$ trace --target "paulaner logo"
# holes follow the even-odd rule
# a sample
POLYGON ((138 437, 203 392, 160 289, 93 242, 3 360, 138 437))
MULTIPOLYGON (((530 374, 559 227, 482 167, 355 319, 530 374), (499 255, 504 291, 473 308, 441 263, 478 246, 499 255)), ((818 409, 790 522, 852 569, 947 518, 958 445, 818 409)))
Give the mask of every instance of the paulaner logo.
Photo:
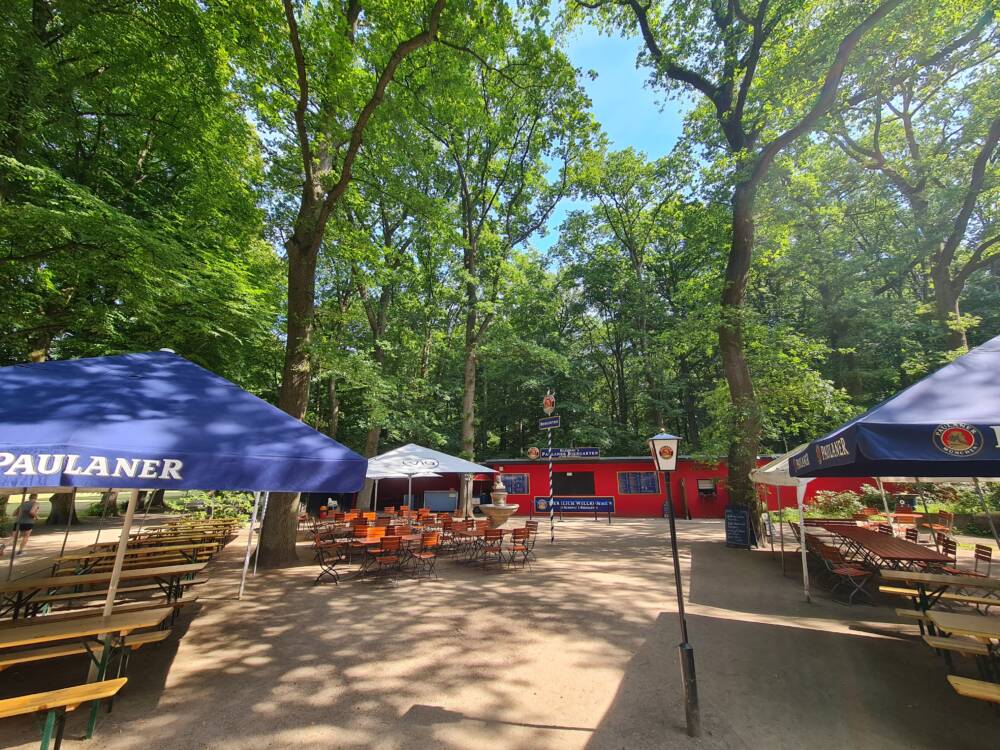
POLYGON ((88 456, 83 458, 77 454, 15 454, 7 452, 0 452, 0 470, 7 476, 42 476, 63 474, 68 475, 102 477, 182 480, 183 461, 176 459, 150 459, 112 458, 101 456, 88 456))
POLYGON ((828 444, 815 446, 816 457, 819 463, 823 463, 836 458, 849 456, 850 454, 844 438, 840 438, 828 444))
POLYGON ((939 450, 949 455, 963 457, 974 455, 982 449, 984 442, 982 434, 974 425, 962 423, 940 424, 933 432, 932 441, 939 450))

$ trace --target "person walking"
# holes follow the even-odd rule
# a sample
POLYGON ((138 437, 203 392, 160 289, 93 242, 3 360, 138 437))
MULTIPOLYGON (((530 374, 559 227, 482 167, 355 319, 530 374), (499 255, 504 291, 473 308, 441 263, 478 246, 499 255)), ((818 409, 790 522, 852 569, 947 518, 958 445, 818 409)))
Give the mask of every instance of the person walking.
POLYGON ((19 550, 16 555, 22 555, 29 538, 38 514, 39 506, 36 494, 31 494, 19 505, 15 513, 14 524, 14 528, 20 538, 19 550))

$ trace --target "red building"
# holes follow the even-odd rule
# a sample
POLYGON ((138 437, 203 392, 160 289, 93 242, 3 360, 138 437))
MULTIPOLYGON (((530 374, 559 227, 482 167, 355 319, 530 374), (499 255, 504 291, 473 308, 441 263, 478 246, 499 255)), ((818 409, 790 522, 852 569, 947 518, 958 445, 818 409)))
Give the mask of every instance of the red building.
MULTIPOLYGON (((601 498, 601 507, 613 506, 614 515, 626 517, 662 517, 665 499, 663 477, 655 471, 650 456, 637 457, 553 459, 554 496, 566 498, 601 498)), ((725 461, 702 463, 681 457, 674 472, 670 474, 674 507, 678 518, 722 518, 729 498, 726 482, 728 473, 725 461)), ((481 463, 500 472, 509 493, 507 503, 520 505, 518 515, 528 515, 536 499, 549 497, 548 459, 490 459, 481 463)), ((453 493, 457 504, 460 475, 445 475, 441 477, 414 478, 412 484, 417 505, 422 505, 432 494, 453 493)), ((863 483, 875 483, 872 479, 822 478, 811 481, 807 487, 806 502, 821 490, 858 490, 863 483)), ((386 479, 379 482, 378 508, 405 503, 407 484, 405 479, 386 479)), ((476 475, 472 491, 477 498, 492 488, 489 475, 476 475)), ((778 509, 778 487, 760 488, 771 510, 778 509)), ((782 507, 793 507, 796 501, 794 487, 780 488, 782 507)), ((539 508, 535 514, 545 515, 549 511, 539 508)), ((766 464, 770 458, 761 458, 758 465, 766 464)))
MULTIPOLYGON (((574 458, 553 460, 553 495, 558 498, 598 499, 601 510, 611 507, 615 515, 626 517, 650 517, 663 515, 666 496, 662 473, 656 472, 651 457, 574 458)), ((729 498, 726 482, 728 471, 725 461, 703 463, 681 457, 674 472, 669 474, 675 513, 680 518, 722 518, 729 498)), ((546 514, 544 499, 549 496, 548 459, 496 459, 481 462, 501 473, 508 492, 507 503, 520 505, 518 515, 528 515, 535 502, 535 513, 546 514)), ((807 486, 806 501, 822 490, 858 490, 864 482, 874 483, 871 479, 837 479, 815 479, 807 486)), ((783 488, 781 498, 783 507, 795 506, 794 488, 783 488)), ((768 508, 778 508, 777 487, 768 487, 766 494, 768 508)), ((761 459, 760 466, 770 459, 761 459)), ((588 507, 582 501, 579 507, 588 507)))

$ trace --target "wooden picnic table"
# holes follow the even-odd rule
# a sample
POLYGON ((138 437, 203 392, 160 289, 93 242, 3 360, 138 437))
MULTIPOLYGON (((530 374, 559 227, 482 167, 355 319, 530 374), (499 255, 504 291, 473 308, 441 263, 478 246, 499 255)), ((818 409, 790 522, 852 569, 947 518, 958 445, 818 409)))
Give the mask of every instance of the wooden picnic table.
POLYGON ((848 555, 857 554, 874 568, 895 570, 902 569, 911 569, 918 565, 947 565, 952 561, 942 553, 903 539, 855 526, 846 526, 835 524, 822 524, 820 526, 843 540, 844 552, 848 555))
MULTIPOLYGON (((978 597, 969 599, 960 595, 949 593, 950 588, 960 590, 975 588, 987 592, 991 596, 995 593, 1000 595, 1000 579, 975 576, 900 570, 883 570, 880 575, 884 582, 903 584, 916 588, 917 596, 912 598, 916 609, 926 614, 943 598, 968 602, 985 603, 986 599, 979 602, 978 597)), ((891 589, 888 593, 903 593, 891 589)), ((995 602, 1000 607, 1000 597, 995 602)))
MULTIPOLYGON (((38 595, 64 588, 82 588, 88 586, 109 584, 112 578, 112 571, 96 573, 88 573, 75 576, 56 576, 44 578, 26 578, 0 584, 0 614, 12 613, 12 619, 17 619, 23 607, 38 595)), ((148 568, 122 569, 120 581, 151 579, 155 581, 166 595, 168 603, 180 599, 183 593, 182 579, 202 571, 208 563, 192 563, 186 564, 148 568)))

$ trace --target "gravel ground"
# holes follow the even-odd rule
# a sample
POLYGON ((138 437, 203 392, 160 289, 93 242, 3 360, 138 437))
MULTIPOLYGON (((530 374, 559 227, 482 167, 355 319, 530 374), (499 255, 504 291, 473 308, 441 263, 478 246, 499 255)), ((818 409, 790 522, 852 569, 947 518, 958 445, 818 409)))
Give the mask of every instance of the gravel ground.
MULTIPOLYGON (((818 591, 812 604, 803 602, 796 556, 789 550, 786 578, 772 552, 726 549, 721 523, 710 520, 678 523, 691 638, 696 655, 704 737, 687 739, 676 649, 680 639, 664 520, 616 520, 613 525, 581 519, 557 523, 557 544, 540 541, 533 571, 487 572, 446 559, 439 564, 439 579, 392 583, 357 580, 314 586, 307 544, 301 547, 302 566, 258 574, 243 602, 234 600, 245 536, 235 541, 211 567, 212 581, 199 589, 200 601, 181 617, 169 641, 134 654, 129 683, 91 742, 80 741, 86 710, 71 714, 64 747, 118 750, 276 748, 519 748, 532 749, 759 748, 996 749, 1000 712, 952 693, 942 660, 915 637, 915 627, 897 623, 888 600, 876 607, 840 605, 818 591)), ((1 697, 79 683, 86 675, 85 659, 72 658, 15 668, 0 673, 1 697)), ((0 720, 0 747, 35 748, 38 742, 32 718, 0 720)), ((58 535, 40 534, 26 564, 61 545, 58 535)), ((94 527, 73 532, 69 547, 92 541, 94 527)), ((974 677, 973 665, 959 667, 974 677)))

